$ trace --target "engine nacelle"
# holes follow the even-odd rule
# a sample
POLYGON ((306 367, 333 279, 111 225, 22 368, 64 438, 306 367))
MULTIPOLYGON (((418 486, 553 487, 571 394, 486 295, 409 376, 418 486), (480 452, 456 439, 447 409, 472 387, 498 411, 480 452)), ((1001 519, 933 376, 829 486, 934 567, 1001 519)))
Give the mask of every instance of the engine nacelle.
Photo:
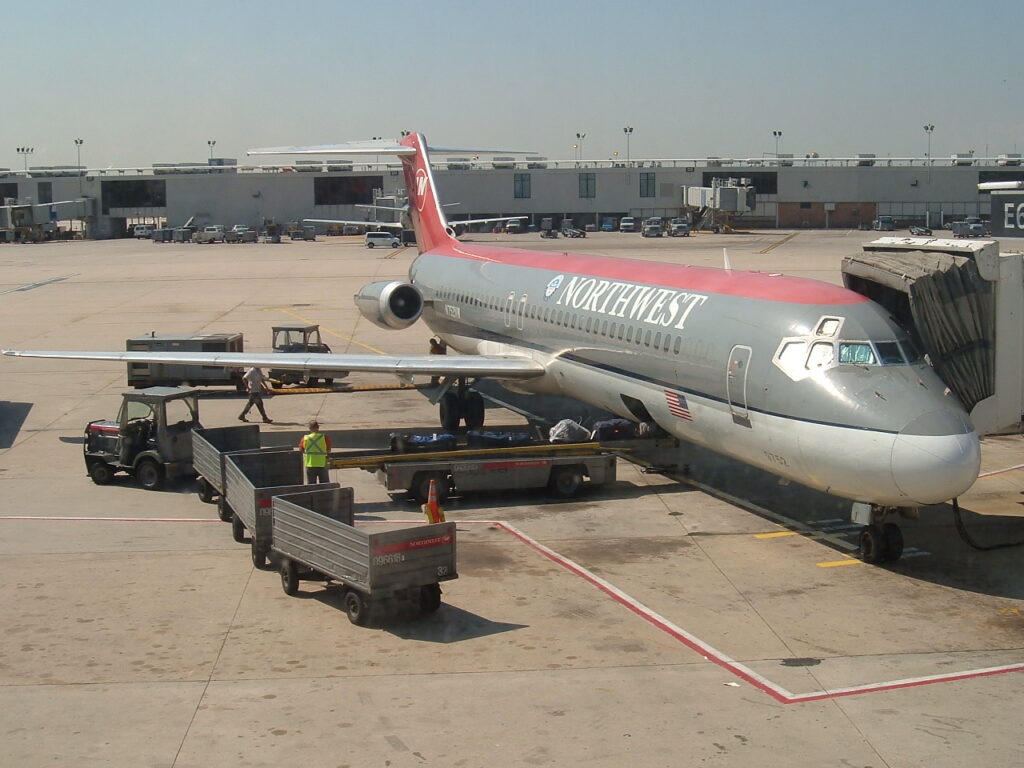
POLYGON ((375 282, 365 285, 354 297, 356 305, 362 315, 375 324, 386 329, 404 329, 416 322, 421 316, 424 304, 422 295, 415 285, 396 280, 375 282))

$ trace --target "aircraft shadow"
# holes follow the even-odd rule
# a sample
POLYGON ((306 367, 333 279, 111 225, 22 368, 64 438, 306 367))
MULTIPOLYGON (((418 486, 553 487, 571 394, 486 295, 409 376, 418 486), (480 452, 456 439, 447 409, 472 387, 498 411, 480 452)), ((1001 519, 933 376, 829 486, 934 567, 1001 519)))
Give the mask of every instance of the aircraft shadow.
POLYGON ((21 430, 33 404, 7 401, 0 401, 0 449, 10 448, 21 430))

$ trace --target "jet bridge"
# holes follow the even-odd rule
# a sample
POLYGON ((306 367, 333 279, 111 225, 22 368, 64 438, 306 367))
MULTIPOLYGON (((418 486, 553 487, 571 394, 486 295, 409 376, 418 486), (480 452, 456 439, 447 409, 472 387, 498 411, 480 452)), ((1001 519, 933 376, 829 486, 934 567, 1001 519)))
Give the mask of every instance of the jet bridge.
POLYGON ((842 269, 845 285, 886 307, 898 323, 908 330, 940 376, 968 409, 979 435, 1021 433, 1024 408, 1024 253, 1000 253, 998 241, 972 241, 933 238, 885 237, 864 245, 862 254, 844 259, 842 269))

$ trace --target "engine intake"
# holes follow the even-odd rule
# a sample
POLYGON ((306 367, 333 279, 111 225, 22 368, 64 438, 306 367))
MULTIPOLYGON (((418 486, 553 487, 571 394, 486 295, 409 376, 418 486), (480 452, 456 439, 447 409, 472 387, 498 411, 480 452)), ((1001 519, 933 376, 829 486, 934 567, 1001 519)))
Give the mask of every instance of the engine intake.
POLYGON ((416 322, 422 314, 424 304, 422 295, 415 285, 395 280, 375 282, 364 286, 354 297, 356 305, 362 315, 375 324, 386 329, 404 329, 416 322))

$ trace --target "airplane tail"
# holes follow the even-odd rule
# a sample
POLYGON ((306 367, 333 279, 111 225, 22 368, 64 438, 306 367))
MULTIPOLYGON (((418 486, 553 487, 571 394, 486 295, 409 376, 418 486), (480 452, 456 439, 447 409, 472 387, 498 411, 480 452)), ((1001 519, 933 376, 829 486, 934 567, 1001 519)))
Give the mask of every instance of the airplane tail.
POLYGON ((454 231, 448 224, 435 191, 436 187, 433 178, 426 141, 422 134, 410 133, 401 140, 400 145, 414 149, 414 154, 400 154, 409 203, 409 212, 420 251, 428 251, 454 239, 454 231))
MULTIPOLYGON (((343 144, 297 147, 277 147, 248 150, 249 155, 276 155, 287 154, 324 155, 328 154, 391 155, 399 157, 402 163, 409 204, 409 211, 420 251, 430 250, 455 239, 454 229, 449 225, 437 196, 428 153, 430 149, 443 154, 471 152, 481 154, 512 153, 516 150, 505 150, 429 147, 422 134, 410 133, 397 143, 389 140, 376 140, 353 142, 343 144)), ((486 221, 481 219, 472 222, 486 221)))

